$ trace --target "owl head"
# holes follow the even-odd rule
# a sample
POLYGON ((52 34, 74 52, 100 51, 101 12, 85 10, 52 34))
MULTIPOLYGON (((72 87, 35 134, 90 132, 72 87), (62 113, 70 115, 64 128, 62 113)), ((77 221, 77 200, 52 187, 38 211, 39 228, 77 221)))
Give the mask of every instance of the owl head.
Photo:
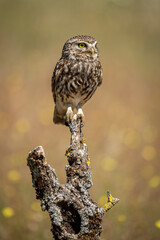
POLYGON ((62 58, 70 59, 75 60, 93 61, 97 59, 98 59, 98 55, 97 42, 93 37, 84 35, 80 35, 71 38, 65 42, 62 52, 62 58))

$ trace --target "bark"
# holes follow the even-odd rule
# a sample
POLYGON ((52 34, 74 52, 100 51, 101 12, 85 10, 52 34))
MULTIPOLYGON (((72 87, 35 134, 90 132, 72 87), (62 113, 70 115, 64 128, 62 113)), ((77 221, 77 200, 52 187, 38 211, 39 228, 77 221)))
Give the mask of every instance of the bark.
POLYGON ((88 192, 89 188, 93 185, 91 177, 90 160, 88 156, 88 148, 82 137, 81 122, 75 114, 72 122, 69 127, 71 134, 71 142, 69 147, 66 152, 67 159, 69 164, 65 167, 67 178, 67 184, 60 184, 55 171, 47 162, 43 148, 39 146, 30 152, 27 159, 27 163, 31 171, 33 186, 36 191, 36 198, 41 200, 41 207, 43 211, 47 210, 51 220, 53 237, 57 240, 74 240, 78 239, 85 240, 98 240, 102 231, 102 218, 105 212, 112 208, 119 200, 119 199, 112 197, 109 191, 107 193, 105 206, 101 207, 98 207, 97 203, 92 200, 88 192))

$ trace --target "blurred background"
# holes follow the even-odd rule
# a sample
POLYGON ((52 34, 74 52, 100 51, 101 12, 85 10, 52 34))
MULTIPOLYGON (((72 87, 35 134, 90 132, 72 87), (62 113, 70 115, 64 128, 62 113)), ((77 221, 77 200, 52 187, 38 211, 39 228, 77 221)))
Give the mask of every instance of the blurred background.
POLYGON ((51 76, 55 65, 61 55, 62 46, 67 39, 75 35, 84 34, 93 36, 97 39, 104 73, 103 83, 91 100, 83 107, 86 122, 83 130, 89 150, 91 162, 93 186, 90 191, 91 196, 101 207, 106 201, 106 193, 109 188, 113 196, 120 198, 120 202, 104 216, 102 239, 127 240, 160 240, 160 146, 160 130, 159 126, 160 116, 160 0, 83 0, 79 1, 71 0, 45 0, 0 0, 0 122, 0 150, 1 154, 0 181, 0 239, 5 240, 15 239, 22 240, 47 240, 52 239, 50 221, 47 213, 41 212, 39 201, 35 199, 35 192, 32 185, 29 169, 26 165, 26 159, 29 151, 39 145, 43 146, 49 163, 55 168, 60 182, 66 183, 65 168, 67 161, 64 155, 70 141, 69 129, 63 126, 53 124, 52 119, 54 105, 51 92, 51 76))

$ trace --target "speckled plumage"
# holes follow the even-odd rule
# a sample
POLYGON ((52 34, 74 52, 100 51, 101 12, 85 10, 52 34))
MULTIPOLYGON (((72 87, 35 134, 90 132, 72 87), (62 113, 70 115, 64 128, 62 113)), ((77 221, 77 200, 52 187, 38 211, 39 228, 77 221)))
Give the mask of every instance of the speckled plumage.
POLYGON ((62 56, 57 63, 53 73, 52 80, 52 88, 53 96, 55 104, 54 117, 53 119, 55 123, 59 123, 63 124, 70 121, 73 115, 73 111, 76 107, 78 109, 78 113, 83 119, 83 113, 81 107, 86 102, 91 98, 97 88, 102 82, 102 69, 101 64, 98 57, 98 50, 96 44, 97 43, 95 39, 89 36, 75 36, 67 41, 64 45, 62 52, 62 56), (79 47, 82 43, 83 48, 79 47))

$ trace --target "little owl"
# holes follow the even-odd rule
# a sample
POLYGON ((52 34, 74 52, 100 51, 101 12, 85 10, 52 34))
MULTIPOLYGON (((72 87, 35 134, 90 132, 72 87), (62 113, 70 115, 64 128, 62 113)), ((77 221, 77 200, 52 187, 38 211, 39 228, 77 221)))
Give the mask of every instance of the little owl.
POLYGON ((71 121, 73 116, 73 112, 76 107, 77 111, 77 116, 81 118, 82 122, 84 121, 84 115, 82 110, 82 106, 90 99, 96 90, 98 86, 102 83, 102 68, 99 59, 98 55, 97 42, 94 38, 90 36, 81 35, 73 37, 66 41, 63 47, 61 59, 57 63, 53 73, 52 80, 52 89, 55 105, 53 122, 57 124, 59 123, 68 125, 71 121))

